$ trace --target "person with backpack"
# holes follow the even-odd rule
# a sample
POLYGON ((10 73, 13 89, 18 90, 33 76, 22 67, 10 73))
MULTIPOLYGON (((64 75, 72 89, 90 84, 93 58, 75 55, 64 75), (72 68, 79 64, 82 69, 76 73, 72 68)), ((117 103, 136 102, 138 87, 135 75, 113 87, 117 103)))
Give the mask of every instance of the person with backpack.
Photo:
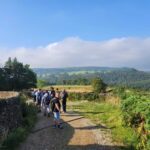
POLYGON ((54 115, 54 123, 53 127, 55 128, 58 127, 60 129, 64 128, 60 125, 60 107, 59 94, 57 93, 56 92, 55 96, 51 101, 51 108, 54 115))
POLYGON ((63 112, 66 113, 66 104, 68 96, 68 94, 65 89, 61 92, 62 106, 63 112))
POLYGON ((48 115, 46 116, 50 117, 50 100, 51 98, 49 92, 48 93, 47 89, 42 97, 41 107, 42 107, 44 115, 44 116, 48 115))

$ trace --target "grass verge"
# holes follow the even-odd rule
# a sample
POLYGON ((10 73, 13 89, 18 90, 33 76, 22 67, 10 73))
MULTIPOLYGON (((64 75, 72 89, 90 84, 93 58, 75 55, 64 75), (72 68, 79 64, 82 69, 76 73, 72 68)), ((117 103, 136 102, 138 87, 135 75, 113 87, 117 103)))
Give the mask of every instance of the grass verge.
POLYGON ((100 125, 106 126, 107 128, 111 130, 112 137, 113 141, 120 143, 122 143, 131 149, 135 149, 133 148, 137 143, 137 136, 133 130, 132 128, 126 127, 125 126, 122 120, 122 117, 120 108, 117 106, 112 105, 108 103, 102 103, 104 102, 99 103, 97 102, 81 101, 79 102, 74 102, 74 104, 70 106, 72 110, 73 110, 78 113, 79 113, 87 118, 88 118, 94 122, 95 124, 100 125))

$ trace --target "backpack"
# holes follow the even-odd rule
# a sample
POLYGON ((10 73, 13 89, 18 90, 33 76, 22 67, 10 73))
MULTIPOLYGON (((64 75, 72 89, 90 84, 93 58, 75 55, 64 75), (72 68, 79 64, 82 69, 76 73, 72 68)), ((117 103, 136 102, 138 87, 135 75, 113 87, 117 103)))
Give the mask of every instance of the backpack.
POLYGON ((38 92, 37 97, 38 102, 41 102, 42 96, 42 92, 38 92))
POLYGON ((48 94, 45 99, 45 104, 48 105, 50 104, 50 95, 48 94))

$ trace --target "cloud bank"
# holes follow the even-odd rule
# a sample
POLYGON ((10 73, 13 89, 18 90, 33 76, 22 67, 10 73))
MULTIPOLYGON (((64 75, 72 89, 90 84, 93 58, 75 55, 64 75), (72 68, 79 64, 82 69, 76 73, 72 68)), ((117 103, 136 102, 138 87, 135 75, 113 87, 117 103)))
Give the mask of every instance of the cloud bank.
POLYGON ((0 64, 4 64, 8 57, 17 57, 18 60, 26 64, 30 64, 31 67, 61 67, 84 66, 98 66, 121 67, 132 67, 146 70, 150 70, 150 38, 118 38, 105 41, 86 41, 81 39, 77 37, 71 37, 55 43, 48 44, 50 45, 33 48, 26 48, 24 47, 12 49, 4 49, 0 48, 0 64))

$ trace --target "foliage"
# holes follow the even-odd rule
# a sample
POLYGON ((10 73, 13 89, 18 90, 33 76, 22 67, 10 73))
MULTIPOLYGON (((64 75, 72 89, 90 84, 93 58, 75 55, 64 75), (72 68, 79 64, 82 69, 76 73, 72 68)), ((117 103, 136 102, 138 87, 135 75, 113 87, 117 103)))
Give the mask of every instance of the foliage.
POLYGON ((37 82, 37 87, 40 88, 41 88, 48 85, 48 83, 44 80, 39 79, 37 82))
POLYGON ((27 137, 27 132, 25 128, 21 127, 18 128, 9 134, 7 138, 4 142, 2 146, 2 149, 6 150, 4 149, 11 150, 15 150, 15 149, 19 144, 20 143, 25 140, 26 135, 27 137))
POLYGON ((106 84, 99 78, 96 78, 92 80, 92 84, 93 90, 95 93, 105 92, 106 88, 106 84))
MULTIPOLYGON (((101 121, 105 124, 115 126, 115 129, 112 130, 112 133, 116 139, 120 139, 120 141, 123 141, 132 147, 136 147, 136 149, 142 150, 140 149, 147 150, 150 146, 150 97, 149 92, 138 90, 128 89, 124 87, 119 87, 117 88, 111 88, 113 91, 113 96, 119 96, 121 101, 120 100, 120 105, 116 106, 110 105, 112 104, 102 103, 95 103, 99 98, 100 95, 95 93, 89 92, 91 93, 70 93, 69 95, 69 99, 72 100, 76 99, 77 100, 84 100, 84 103, 82 103, 83 101, 78 102, 79 107, 74 105, 74 109, 78 110, 78 108, 80 112, 84 111, 89 113, 83 113, 83 115, 85 115, 93 120, 96 120, 96 122, 101 121), (102 113, 98 114, 97 111, 99 110, 105 110, 106 113, 102 113), (88 100, 88 102, 86 101, 85 100, 88 100), (110 113, 108 112, 113 111, 110 113)), ((104 100, 99 102, 104 102, 105 98, 105 95, 103 98, 104 100)))
POLYGON ((3 142, 2 149, 13 150, 15 150, 18 145, 23 141, 24 141, 27 136, 28 135, 35 124, 37 119, 37 109, 34 105, 30 104, 31 105, 26 104, 26 96, 23 94, 21 94, 20 97, 21 107, 23 119, 22 124, 21 126, 14 130, 10 133, 9 134, 6 140, 3 142))
POLYGON ((31 88, 36 86, 36 75, 29 67, 29 65, 23 65, 22 63, 18 62, 16 58, 13 59, 13 61, 10 57, 7 62, 5 64, 4 68, 1 68, 0 71, 0 90, 19 90, 31 88))
POLYGON ((150 140, 150 96, 145 94, 144 93, 131 90, 120 90, 120 92, 119 94, 122 100, 121 101, 121 108, 123 117, 125 124, 126 125, 131 127, 137 132, 139 139, 138 137, 139 142, 137 146, 137 149, 140 149, 147 150, 149 146, 150 140))
POLYGON ((35 122, 37 115, 36 117, 37 111, 37 109, 33 103, 32 105, 32 103, 28 105, 26 102, 28 95, 24 95, 24 93, 22 93, 20 94, 21 104, 22 111, 23 121, 23 125, 25 128, 29 128, 29 130, 34 126, 35 122))

